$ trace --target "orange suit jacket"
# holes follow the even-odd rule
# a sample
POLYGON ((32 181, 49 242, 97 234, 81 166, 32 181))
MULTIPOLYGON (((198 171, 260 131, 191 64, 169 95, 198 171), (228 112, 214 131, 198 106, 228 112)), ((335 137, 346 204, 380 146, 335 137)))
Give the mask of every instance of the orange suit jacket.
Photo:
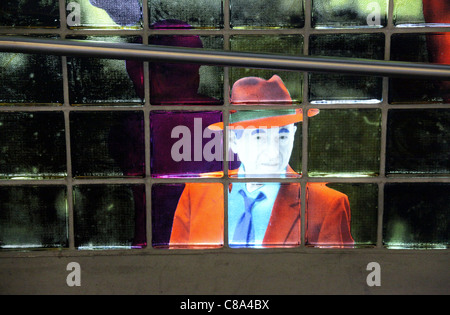
MULTIPOLYGON (((216 183, 187 183, 178 203, 174 218, 170 243, 170 248, 201 248, 206 247, 213 248, 222 246, 224 241, 224 188, 222 184, 216 183)), ((308 183, 306 190, 306 244, 313 245, 338 247, 349 246, 354 244, 350 231, 350 208, 348 199, 346 195, 327 187, 325 183, 308 183)), ((263 242, 263 247, 288 246, 295 246, 299 244, 301 236, 300 231, 300 182, 281 186, 275 202, 263 242)))

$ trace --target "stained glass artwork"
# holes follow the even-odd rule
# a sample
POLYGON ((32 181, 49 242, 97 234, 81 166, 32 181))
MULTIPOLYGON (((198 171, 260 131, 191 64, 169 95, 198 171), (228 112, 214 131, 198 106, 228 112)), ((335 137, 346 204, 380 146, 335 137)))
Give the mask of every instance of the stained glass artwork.
POLYGON ((120 249, 141 248, 146 246, 145 201, 145 185, 111 185, 79 185, 75 186, 73 191, 74 199, 74 225, 75 247, 79 249, 93 250, 94 249, 120 249))
POLYGON ((399 27, 443 27, 450 25, 450 20, 449 16, 450 12, 450 4, 444 0, 407 0, 409 1, 401 0, 394 0, 394 10, 393 14, 394 24, 399 27))
POLYGON ((2 88, 0 91, 0 105, 60 105, 64 103, 61 57, 41 54, 33 54, 11 53, 0 52, 0 67, 2 70, 0 73, 0 84, 2 88), (46 94, 41 92, 46 90, 46 94))
MULTIPOLYGON (((450 64, 450 57, 448 47, 450 40, 450 33, 428 33, 426 34, 393 34, 391 46, 391 60, 398 61, 421 63, 450 64)), ((428 79, 390 78, 390 90, 389 102, 393 104, 432 103, 448 103, 450 100, 450 81, 443 81, 428 79)))
POLYGON ((270 0, 266 1, 252 0, 230 0, 230 24, 233 29, 256 29, 279 28, 303 28, 305 19, 304 14, 304 5, 302 0, 270 0))
POLYGON ((222 120, 222 113, 218 111, 192 112, 183 111, 152 111, 150 118, 151 148, 151 172, 153 177, 165 178, 170 177, 192 177, 196 178, 201 177, 222 177, 223 159, 223 137, 222 132, 212 131, 209 126, 222 120))
POLYGON ((65 186, 44 185, 38 186, 0 186, 0 248, 5 249, 28 249, 51 248, 66 248, 69 246, 68 235, 68 221, 67 198, 65 186))
POLYGON ((75 29, 83 28, 86 29, 95 29, 99 28, 104 29, 135 29, 142 28, 143 24, 142 7, 142 0, 130 0, 126 1, 114 0, 66 0, 67 18, 67 24, 68 28, 75 29))
POLYGON ((312 0, 312 26, 316 28, 380 28, 387 25, 388 0, 360 0, 356 1, 352 0, 312 0))
POLYGON ((381 130, 381 114, 380 110, 374 109, 322 109, 319 114, 309 119, 309 134, 308 145, 309 149, 308 172, 309 176, 353 177, 366 176, 378 176, 380 164, 381 130))
MULTIPOLYGON (((133 73, 127 67, 127 61, 111 59, 67 57, 67 63, 69 82, 69 100, 72 105, 106 105, 110 106, 119 105, 124 105, 137 106, 142 105, 143 101, 138 95, 133 82, 133 73)), ((68 36, 69 39, 106 42, 110 43, 133 43, 139 41, 140 37, 96 36, 68 36)))
MULTIPOLYGON (((362 104, 379 103, 382 99, 382 77, 349 75, 330 73, 309 73, 309 98, 311 103, 316 104, 333 104, 348 103, 353 104, 358 103, 362 104)), ((320 34, 320 35, 310 35, 310 54, 314 56, 373 59, 380 60, 384 60, 384 52, 385 40, 383 34, 320 34)))
POLYGON ((36 28, 39 27, 58 28, 60 26, 59 5, 59 1, 57 0, 40 1, 32 0, 2 0, 0 3, 0 26, 15 27, 15 28, 22 27, 36 28))
POLYGON ((446 109, 407 109, 403 110, 390 110, 388 115, 387 138, 386 170, 389 175, 401 174, 413 174, 417 175, 436 174, 450 174, 450 163, 449 159, 450 147, 450 110, 446 109))
POLYGON ((196 29, 217 29, 223 27, 223 1, 219 0, 173 0, 169 1, 161 0, 149 0, 148 3, 150 25, 158 21, 175 19, 184 21, 196 29))
MULTIPOLYGON (((219 105, 223 104, 223 67, 210 66, 195 64, 151 62, 149 64, 150 88, 150 103, 153 105, 219 105)), ((216 49, 223 50, 223 38, 219 36, 174 35, 154 35, 149 38, 149 45, 156 45, 171 46, 193 48, 202 48, 210 50, 216 49)), ((143 70, 142 63, 138 62, 127 62, 127 68, 142 99, 144 94, 143 77, 143 70)), ((181 21, 162 21, 157 24, 159 29, 180 24, 188 28, 192 28, 181 21)))
POLYGON ((95 111, 86 112, 78 111, 70 113, 71 139, 72 165, 72 172, 74 177, 143 177, 145 173, 144 126, 143 115, 139 112, 117 111, 112 112, 106 111, 99 112, 95 111))
POLYGON ((229 120, 230 124, 229 129, 229 177, 264 178, 273 178, 300 177, 301 169, 301 137, 302 133, 301 126, 301 121, 303 116, 300 110, 291 109, 279 110, 246 110, 231 112, 229 120))
POLYGON ((64 116, 62 112, 0 112, 0 144, 1 148, 0 163, 0 178, 9 179, 35 179, 56 178, 66 176, 66 154, 65 131, 64 116))
MULTIPOLYGON (((303 55, 303 37, 299 35, 234 35, 230 37, 230 46, 232 51, 257 53, 264 54, 273 54, 293 56, 299 56, 303 55)), ((259 77, 268 80, 275 75, 280 77, 289 92, 292 99, 293 103, 300 103, 302 99, 302 88, 303 74, 300 72, 288 71, 255 69, 245 68, 239 68, 233 67, 230 71, 230 86, 240 79, 246 77, 259 77)))
POLYGON ((160 248, 181 249, 179 248, 194 249, 218 248, 223 246, 224 238, 224 189, 222 184, 218 183, 186 183, 182 184, 152 184, 152 243, 154 247, 160 248))
POLYGON ((301 191, 299 183, 293 183, 233 182, 230 186, 228 192, 228 243, 231 248, 243 248, 247 247, 254 248, 287 247, 294 247, 299 245, 301 240, 300 231, 300 214, 301 206, 300 201, 301 191))
POLYGON ((448 249, 450 236, 449 207, 450 203, 449 184, 445 183, 403 183, 401 184, 387 184, 385 187, 385 205, 383 215, 383 245, 390 249, 448 249))

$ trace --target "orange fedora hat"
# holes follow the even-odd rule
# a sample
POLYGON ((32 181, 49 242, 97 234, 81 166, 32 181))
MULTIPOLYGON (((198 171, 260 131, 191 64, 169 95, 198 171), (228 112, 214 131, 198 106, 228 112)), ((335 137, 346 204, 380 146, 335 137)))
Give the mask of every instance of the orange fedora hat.
MULTIPOLYGON (((231 103, 238 105, 266 105, 270 104, 287 105, 292 105, 292 99, 287 89, 279 76, 275 75, 268 80, 256 77, 246 77, 236 81, 232 88, 231 103)), ((268 110, 249 110, 231 111, 229 126, 230 129, 243 128, 269 128, 282 126, 303 121, 303 113, 302 109, 286 108, 281 108, 276 110, 272 109, 268 110)), ((209 126, 210 130, 223 130, 224 126, 223 121, 209 126)), ((319 109, 308 109, 308 118, 319 114, 319 109)))

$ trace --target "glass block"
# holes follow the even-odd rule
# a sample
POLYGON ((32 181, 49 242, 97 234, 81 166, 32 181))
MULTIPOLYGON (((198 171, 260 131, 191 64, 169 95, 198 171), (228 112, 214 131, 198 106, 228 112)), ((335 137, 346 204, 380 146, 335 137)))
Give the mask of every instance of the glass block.
POLYGON ((300 183, 274 183, 252 182, 248 183, 240 182, 234 182, 229 186, 228 199, 228 238, 229 246, 233 248, 252 247, 250 248, 273 247, 294 247, 299 245, 301 240, 300 231, 301 226, 300 221, 301 206, 300 199, 301 194, 300 183))
POLYGON ((158 21, 175 19, 184 21, 189 24, 194 28, 203 29, 212 29, 223 28, 223 1, 219 0, 172 0, 168 1, 164 0, 149 0, 148 2, 150 25, 158 21))
POLYGON ((303 117, 301 110, 289 109, 283 110, 256 110, 236 111, 231 113, 229 120, 230 124, 229 129, 229 177, 269 178, 300 177, 301 167, 302 129, 298 123, 302 121, 303 117))
POLYGON ((24 0, 20 1, 14 0, 2 0, 0 3, 0 26, 13 27, 44 27, 57 28, 60 26, 59 7, 59 1, 57 0, 40 1, 32 0, 24 0))
POLYGON ((66 152, 64 116, 62 112, 0 112, 0 146, 1 150, 0 161, 0 178, 9 179, 38 179, 63 177, 67 175, 66 166, 66 152))
POLYGON ((381 137, 381 111, 377 109, 329 109, 327 110, 321 110, 319 114, 309 120, 309 137, 308 142, 309 150, 308 171, 310 176, 341 177, 378 176, 379 172, 381 137))
POLYGON ((42 185, 40 186, 0 186, 0 248, 7 249, 36 248, 64 248, 68 247, 68 224, 67 199, 66 190, 64 186, 42 185))
POLYGON ((420 0, 394 0, 394 13, 393 17, 395 25, 399 27, 416 27, 420 26, 435 27, 444 27, 450 25, 450 5, 448 1, 444 0, 428 0, 424 1, 420 0))
POLYGON ((450 174, 450 162, 449 158, 450 148, 450 109, 410 109, 406 110, 389 110, 387 129, 387 141, 386 170, 387 174, 412 174, 416 175, 435 174, 450 174))
MULTIPOLYGON (((445 64, 450 64, 450 33, 429 33, 425 34, 393 34, 391 44, 391 60, 398 61, 445 64)), ((394 104, 427 103, 450 103, 450 81, 427 80, 400 78, 390 78, 389 102, 394 104)))
POLYGON ((61 57, 41 54, 4 53, 0 51, 0 66, 2 70, 0 73, 0 85, 2 88, 0 91, 0 105, 60 105, 64 102, 61 57))
MULTIPOLYGON (((69 100, 72 105, 133 105, 135 106, 142 105, 142 101, 137 94, 132 79, 132 73, 128 72, 125 60, 121 60, 94 58, 88 58, 68 57, 67 60, 69 83, 69 100)), ((123 37, 115 36, 69 36, 66 38, 71 39, 112 43, 134 43, 141 39, 136 36, 123 37)))
POLYGON ((402 184, 386 184, 385 189, 385 205, 383 213, 383 243, 387 248, 394 249, 448 249, 450 237, 450 224, 449 220, 450 208, 450 196, 449 192, 450 186, 448 183, 404 183, 402 184))
POLYGON ((74 187, 73 191, 74 197, 74 226, 75 246, 79 249, 121 249, 140 248, 145 247, 146 243, 145 195, 145 185, 79 185, 74 187))
MULTIPOLYGON (((330 73, 309 73, 309 99, 312 104, 331 104, 348 103, 352 104, 357 103, 363 104, 370 103, 379 103, 382 99, 382 77, 366 76, 346 75, 330 73)), ((342 57, 345 58, 359 58, 383 60, 384 56, 385 39, 383 34, 323 34, 310 36, 310 54, 316 56, 342 57)))
POLYGON ((312 26, 316 28, 378 28, 385 27, 387 24, 388 0, 360 0, 356 1, 352 0, 312 0, 312 26))
POLYGON ((67 16, 67 24, 70 29, 83 28, 87 29, 88 28, 93 29, 98 28, 105 29, 135 29, 142 28, 143 24, 142 11, 142 0, 129 0, 125 1, 117 0, 66 0, 67 16))
POLYGON ((184 183, 179 184, 152 184, 152 242, 154 247, 161 248, 170 248, 174 249, 178 248, 197 249, 218 248, 223 246, 224 238, 224 188, 222 184, 218 183, 184 183))
POLYGON ((205 111, 199 112, 177 111, 152 111, 150 116, 151 150, 151 169, 152 177, 164 178, 203 177, 222 177, 223 163, 223 133, 210 130, 209 126, 222 120, 222 115, 221 111, 205 111))
POLYGON ((378 184, 346 183, 309 183, 307 187, 306 221, 306 245, 317 247, 374 247, 377 243, 378 211, 378 184))
POLYGON ((87 112, 70 112, 72 172, 74 177, 143 177, 145 173, 144 134, 144 122, 142 113, 136 112, 115 111, 87 112))
POLYGON ((254 0, 230 0, 230 23, 232 28, 237 29, 255 29, 278 28, 303 28, 305 19, 304 14, 304 1, 300 0, 270 0, 266 1, 254 0))
MULTIPOLYGON (((230 37, 230 47, 232 51, 243 52, 248 52, 266 54, 276 54, 292 56, 299 56, 303 55, 303 36, 299 35, 234 35, 230 37)), ((232 67, 230 70, 230 87, 238 80, 245 77, 259 77, 268 80, 276 74, 281 78, 290 94, 294 103, 300 103, 302 99, 302 89, 303 73, 296 71, 266 70, 260 69, 240 68, 232 67)))
MULTIPOLYGON (((219 105, 223 104, 223 80, 224 74, 223 67, 181 63, 154 63, 149 63, 150 87, 150 103, 153 105, 219 105)), ((155 45, 172 46, 194 48, 204 48, 210 50, 223 50, 223 40, 222 36, 169 35, 156 35, 149 38, 149 45, 155 45)), ((128 62, 127 65, 129 72, 131 66, 135 69, 140 69, 134 71, 133 80, 143 98, 144 91, 143 84, 143 67, 141 62, 128 62)), ((163 24, 158 27, 163 28, 163 24)))

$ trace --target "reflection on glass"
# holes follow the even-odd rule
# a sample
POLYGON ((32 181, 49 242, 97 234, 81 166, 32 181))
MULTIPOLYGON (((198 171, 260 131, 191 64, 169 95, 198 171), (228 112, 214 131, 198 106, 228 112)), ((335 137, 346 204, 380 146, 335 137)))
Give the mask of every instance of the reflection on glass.
POLYGON ((68 10, 67 23, 69 28, 102 28, 115 29, 119 28, 123 29, 128 28, 142 28, 143 21, 142 18, 142 0, 129 0, 125 1, 117 0, 66 0, 68 10))
POLYGON ((255 183, 233 182, 230 186, 228 192, 228 236, 229 246, 233 248, 248 247, 256 248, 265 247, 292 247, 300 244, 300 213, 301 205, 300 201, 301 191, 299 183, 255 183))
POLYGON ((35 179, 66 176, 66 154, 65 133, 64 116, 62 112, 2 112, 0 115, 0 145, 1 149, 0 162, 0 178, 18 179, 33 178, 35 179))
MULTIPOLYGON (((230 37, 230 46, 232 51, 245 52, 286 55, 291 56, 299 56, 303 54, 303 37, 299 35, 235 35, 230 37)), ((290 94, 291 98, 294 103, 300 103, 302 99, 302 84, 303 76, 302 72, 294 71, 265 70, 259 69, 237 68, 233 67, 230 71, 230 85, 232 85, 238 80, 245 77, 259 77, 268 80, 275 75, 279 76, 284 83, 290 94)), ((278 100, 272 100, 273 103, 278 100)))
POLYGON ((446 109, 410 109, 406 110, 389 110, 387 130, 387 143, 386 170, 388 174, 450 174, 450 161, 449 157, 450 149, 450 110, 446 109))
POLYGON ((207 127, 222 120, 222 113, 219 111, 197 112, 177 111, 172 112, 160 111, 152 111, 150 118, 151 148, 151 172, 153 177, 219 177, 223 176, 222 172, 223 160, 223 137, 222 133, 213 131, 207 127))
POLYGON ((0 66, 1 70, 0 75, 0 105, 18 104, 29 105, 27 104, 38 105, 61 105, 64 101, 63 92, 62 73, 61 58, 57 56, 44 55, 44 54, 35 55, 16 53, 6 53, 0 52, 0 66))
POLYGON ((23 0, 19 1, 15 0, 2 0, 0 3, 0 26, 19 27, 47 27, 56 28, 60 26, 59 9, 59 1, 57 0, 40 1, 32 0, 23 0))
POLYGON ((0 248, 6 249, 11 248, 15 249, 22 248, 61 248, 68 247, 68 218, 65 187, 61 186, 44 186, 0 186, 0 248))
MULTIPOLYGON (((379 103, 382 99, 382 78, 370 76, 358 76, 335 74, 324 74, 314 73, 309 75, 309 99, 313 104, 326 103, 379 103)), ((353 58, 360 58, 382 60, 384 59, 384 50, 385 42, 383 34, 329 34, 325 35, 314 35, 310 36, 310 55, 353 58)))
POLYGON ((230 0, 230 10, 231 14, 230 21, 231 27, 237 29, 266 28, 300 28, 304 26, 304 9, 302 0, 269 0, 265 1, 255 0, 230 0))
POLYGON ((145 172, 144 163, 144 125, 142 112, 124 112, 120 111, 112 112, 101 112, 73 112, 70 114, 71 136, 72 168, 73 176, 78 177, 110 177, 133 176, 143 176, 145 172))
POLYGON ((153 236, 153 246, 160 248, 182 248, 193 249, 218 248, 223 246, 224 238, 224 188, 222 184, 218 183, 187 183, 185 184, 156 184, 152 186, 152 214, 153 236))
MULTIPOLYGON (((391 51, 391 59, 397 61, 446 64, 450 64, 450 33, 429 33, 427 34, 396 34, 392 35, 391 51)), ((450 81, 424 80, 397 78, 390 78, 390 93, 389 102, 394 104, 425 103, 446 103, 450 102, 450 81)))
POLYGON ((312 0, 312 26, 318 28, 362 28, 373 27, 378 28, 386 26, 387 22, 388 0, 360 0, 356 1, 352 0, 312 0))
MULTIPOLYGON (((127 72, 125 60, 102 59, 96 58, 82 58, 68 57, 67 60, 69 83, 69 89, 70 103, 76 105, 122 105, 126 104, 139 105, 143 102, 136 94, 132 81, 127 72)), ((139 37, 95 36, 69 36, 66 38, 71 39, 120 43, 124 42, 129 43, 138 41, 139 37)))
POLYGON ((146 243, 145 214, 145 189, 144 185, 82 185, 74 187, 74 224, 75 246, 80 249, 119 249, 138 248, 145 247, 146 243), (135 205, 141 205, 137 208, 135 205))
POLYGON ((383 242, 386 247, 392 249, 449 249, 450 229, 449 215, 450 211, 449 207, 450 203, 449 184, 431 183, 407 183, 405 184, 387 184, 385 187, 385 205, 383 215, 383 242))
MULTIPOLYGON (((351 235, 354 240, 354 247, 371 247, 376 246, 377 242, 378 212, 378 184, 344 183, 328 183, 326 186, 346 195, 348 197, 349 205, 351 210, 350 221, 350 227, 351 235)), ((307 217, 311 210, 320 208, 315 206, 309 202, 307 202, 307 217)), ((323 242, 319 240, 322 237, 317 237, 318 240, 315 246, 326 246, 330 245, 330 242, 323 242)), ((323 215, 327 212, 322 210, 323 215)), ((309 238, 309 234, 307 232, 307 239, 309 238)), ((311 240, 315 238, 312 236, 311 240)), ((314 185, 312 182, 310 185, 314 185)), ((315 211, 321 211, 320 209, 315 211)))
POLYGON ((335 177, 372 176, 376 176, 379 172, 381 137, 381 111, 377 109, 344 109, 342 110, 330 109, 328 110, 321 110, 319 115, 309 120, 309 154, 308 171, 310 176, 330 176, 335 177))
POLYGON ((205 28, 209 29, 214 28, 223 28, 223 1, 219 0, 172 0, 168 1, 164 0, 149 0, 148 2, 150 25, 160 20, 175 19, 182 20, 189 24, 194 28, 205 28))
POLYGON ((421 26, 434 27, 449 26, 450 22, 450 3, 445 0, 411 0, 407 1, 401 0, 394 0, 394 24, 399 27, 414 27, 421 26))

